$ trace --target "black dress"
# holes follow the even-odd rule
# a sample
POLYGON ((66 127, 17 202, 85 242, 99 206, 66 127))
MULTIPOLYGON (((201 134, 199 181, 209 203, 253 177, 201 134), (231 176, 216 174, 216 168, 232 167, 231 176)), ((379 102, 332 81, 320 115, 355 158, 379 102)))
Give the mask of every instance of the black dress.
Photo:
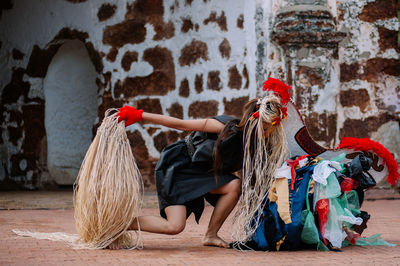
POLYGON ((221 170, 215 175, 213 168, 213 150, 215 142, 218 136, 217 134, 201 132, 193 132, 184 140, 178 141, 164 148, 161 153, 160 158, 155 169, 155 176, 161 217, 166 218, 165 208, 172 205, 185 205, 187 210, 187 218, 193 212, 195 216, 196 222, 198 222, 204 209, 204 198, 214 207, 220 195, 208 193, 212 190, 228 183, 233 180, 239 178, 232 174, 232 173, 242 168, 243 151, 242 144, 242 133, 237 131, 236 127, 238 120, 228 116, 224 115, 212 117, 225 124, 229 123, 231 130, 230 135, 221 143, 219 147, 222 164, 221 170))

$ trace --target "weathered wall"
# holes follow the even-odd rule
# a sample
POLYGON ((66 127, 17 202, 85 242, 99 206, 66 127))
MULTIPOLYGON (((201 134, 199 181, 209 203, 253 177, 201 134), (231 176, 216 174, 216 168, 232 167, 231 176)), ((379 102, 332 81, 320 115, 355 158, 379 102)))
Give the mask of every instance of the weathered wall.
MULTIPOLYGON (((45 181, 63 183, 58 176, 48 176, 51 150, 58 147, 50 147, 48 136, 52 126, 56 127, 57 123, 49 124, 45 109, 47 99, 53 101, 54 97, 46 99, 42 83, 49 77, 48 69, 61 45, 70 40, 77 40, 84 44, 97 73, 96 84, 98 88, 97 104, 98 118, 91 126, 97 126, 107 108, 128 104, 153 112, 167 114, 181 118, 200 118, 222 113, 240 115, 242 103, 255 96, 253 57, 254 29, 253 17, 254 3, 210 1, 163 1, 159 0, 115 1, 50 1, 7 1, 2 3, 0 48, 1 68, 0 86, 2 99, 0 124, 2 128, 1 151, 1 169, 0 182, 3 188, 19 185, 29 188, 37 187, 45 181)), ((154 125, 140 124, 128 127, 128 135, 140 168, 146 178, 145 182, 150 188, 154 184, 152 173, 161 148, 186 134, 154 125)), ((73 123, 74 115, 66 109, 63 117, 73 123)), ((67 130, 59 125, 58 131, 67 130)), ((62 142, 75 140, 62 138, 62 142)), ((69 125, 68 130, 73 129, 75 125, 69 125)), ((76 77, 71 77, 72 86, 76 77)), ((83 132, 78 126, 75 131, 83 132)), ((72 156, 65 153, 66 158, 72 156)))
POLYGON ((339 51, 340 77, 340 91, 338 97, 338 107, 337 138, 352 136, 361 138, 366 137, 371 137, 385 145, 395 154, 396 159, 400 162, 400 133, 399 129, 400 105, 400 46, 397 42, 399 23, 397 16, 397 4, 394 0, 358 1, 338 1, 337 7, 339 30, 347 32, 348 36, 343 42, 339 51))
POLYGON ((382 143, 400 160, 400 147, 399 115, 400 107, 400 75, 399 46, 397 39, 399 24, 396 11, 396 1, 388 0, 366 1, 351 1, 347 0, 329 1, 287 0, 276 5, 273 9, 275 19, 268 24, 272 34, 272 41, 267 44, 265 64, 260 68, 270 76, 276 76, 286 80, 294 86, 294 100, 304 117, 305 121, 315 140, 328 147, 335 147, 343 137, 369 137, 382 143))
MULTIPOLYGON (((58 145, 49 143, 49 127, 57 127, 57 123, 49 124, 45 108, 50 100, 54 105, 54 98, 46 98, 43 87, 50 74, 48 70, 60 48, 69 40, 75 40, 84 45, 95 70, 97 93, 96 99, 83 101, 91 105, 96 104, 97 118, 88 126, 94 131, 106 109, 127 104, 150 111, 187 119, 204 117, 225 113, 240 116, 241 104, 261 93, 258 89, 266 78, 272 76, 285 80, 294 87, 294 100, 303 114, 313 136, 318 142, 334 147, 342 136, 364 137, 368 136, 381 141, 393 152, 399 155, 399 54, 396 38, 399 24, 396 17, 394 0, 361 1, 339 0, 273 0, 235 1, 197 0, 75 1, 71 0, 17 1, 5 0, 0 5, 0 86, 1 99, 0 122, 2 131, 0 142, 1 165, 0 170, 0 185, 2 189, 19 187, 32 188, 39 187, 46 182, 62 184, 59 176, 49 175, 49 152, 58 145)), ((187 133, 144 123, 130 126, 127 130, 134 154, 145 178, 145 186, 154 188, 153 169, 162 148, 187 133)), ((67 111, 62 114, 64 119, 72 121, 69 130, 86 135, 88 130, 78 126, 74 128, 74 115, 67 111)), ((92 121, 90 112, 82 111, 85 121, 92 121)), ((66 88, 66 98, 74 91, 66 88)), ((81 147, 90 144, 91 135, 81 147)), ((62 126, 55 131, 64 131, 62 126)))

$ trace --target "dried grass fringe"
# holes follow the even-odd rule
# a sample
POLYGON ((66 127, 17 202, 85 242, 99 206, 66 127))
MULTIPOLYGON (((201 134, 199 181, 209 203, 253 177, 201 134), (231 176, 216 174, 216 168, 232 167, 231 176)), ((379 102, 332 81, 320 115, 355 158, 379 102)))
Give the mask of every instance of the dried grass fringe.
POLYGON ((260 118, 247 121, 244 130, 243 138, 244 148, 244 156, 242 174, 242 192, 237 205, 237 210, 232 221, 232 238, 237 242, 243 244, 253 236, 258 226, 262 212, 264 201, 268 194, 269 189, 274 179, 274 174, 277 168, 281 166, 283 162, 288 157, 288 149, 285 131, 282 123, 276 126, 272 133, 265 140, 263 122, 272 123, 277 114, 273 111, 266 108, 266 103, 274 101, 279 102, 279 98, 272 96, 267 96, 263 98, 259 111, 260 118), (251 151, 254 151, 254 156, 251 151), (255 139, 258 141, 251 141, 255 139))
POLYGON ((73 248, 84 249, 103 249, 113 243, 122 248, 133 249, 143 247, 140 229, 134 232, 128 232, 129 227, 138 216, 142 205, 143 183, 141 175, 137 167, 125 130, 124 123, 119 123, 116 114, 117 109, 110 109, 106 111, 104 120, 98 129, 95 137, 86 154, 74 185, 74 199, 76 228, 78 235, 59 233, 38 233, 26 231, 12 230, 18 235, 35 237, 34 238, 68 242, 73 248))

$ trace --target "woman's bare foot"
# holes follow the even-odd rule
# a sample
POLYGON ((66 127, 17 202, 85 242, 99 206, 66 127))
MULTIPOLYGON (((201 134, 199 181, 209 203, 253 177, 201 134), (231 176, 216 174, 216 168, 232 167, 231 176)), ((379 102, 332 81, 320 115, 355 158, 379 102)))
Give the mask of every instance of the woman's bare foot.
POLYGON ((220 236, 214 235, 216 236, 205 236, 203 239, 203 245, 206 246, 213 246, 225 248, 229 248, 229 244, 219 237, 220 236))

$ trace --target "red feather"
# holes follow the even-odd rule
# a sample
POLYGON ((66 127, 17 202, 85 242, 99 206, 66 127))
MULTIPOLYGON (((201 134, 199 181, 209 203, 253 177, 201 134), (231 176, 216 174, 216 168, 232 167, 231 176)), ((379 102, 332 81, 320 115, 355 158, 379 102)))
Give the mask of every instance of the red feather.
POLYGON ((349 149, 365 151, 372 151, 377 154, 381 158, 382 158, 388 169, 389 175, 388 173, 387 181, 394 186, 399 178, 398 167, 397 163, 390 152, 381 144, 368 138, 361 139, 345 137, 341 141, 337 148, 338 149, 343 149, 341 148, 349 149))
POLYGON ((271 91, 279 97, 281 98, 281 105, 285 105, 289 102, 290 98, 290 92, 291 86, 286 85, 286 84, 279 80, 274 78, 270 78, 264 82, 263 91, 271 91))

